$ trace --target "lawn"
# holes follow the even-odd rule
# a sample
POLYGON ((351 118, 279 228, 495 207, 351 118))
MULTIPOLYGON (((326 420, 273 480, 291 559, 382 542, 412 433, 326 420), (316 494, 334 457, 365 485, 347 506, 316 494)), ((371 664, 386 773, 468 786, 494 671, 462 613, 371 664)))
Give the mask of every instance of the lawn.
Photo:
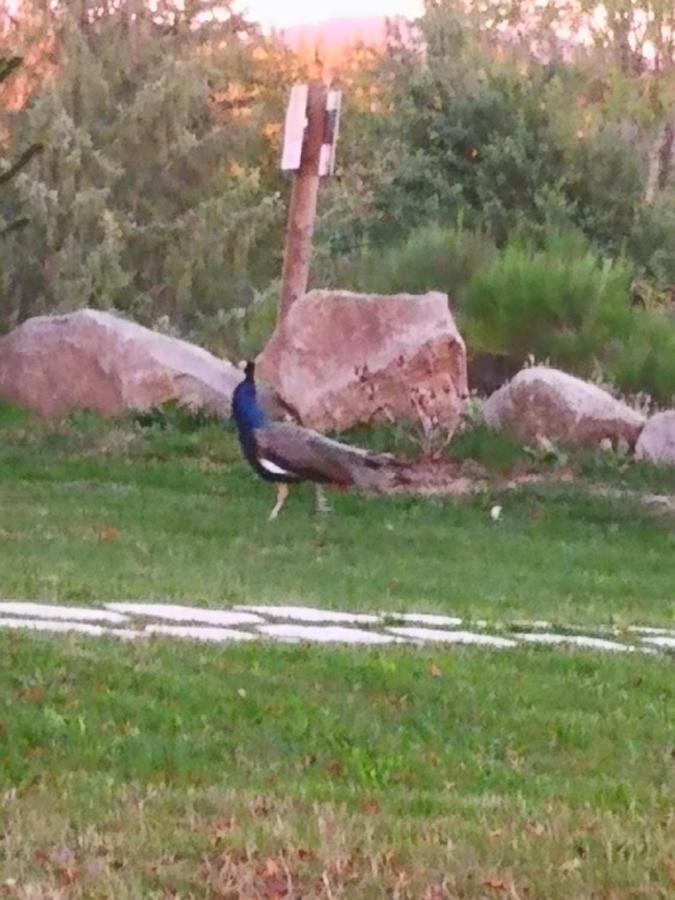
POLYGON ((12 598, 94 603, 111 599, 165 599, 209 605, 257 603, 303 603, 344 609, 441 612, 496 621, 538 617, 562 623, 672 626, 675 621, 673 597, 675 516, 628 500, 586 495, 586 481, 675 491, 675 474, 641 467, 625 471, 583 460, 575 484, 540 485, 502 495, 488 490, 469 500, 367 499, 352 494, 333 497, 334 515, 317 522, 310 488, 296 488, 277 523, 266 522, 275 494, 243 465, 233 433, 213 424, 195 431, 162 426, 106 425, 86 415, 49 429, 8 411, 0 428, 0 593, 12 598), (500 521, 494 523, 488 512, 494 502, 504 507, 500 521))
POLYGON ((0 635, 0 754, 4 800, 0 870, 21 897, 500 897, 666 897, 675 875, 673 722, 675 703, 672 669, 656 657, 607 658, 533 650, 494 654, 476 649, 445 652, 248 646, 223 649, 157 641, 144 645, 0 635))
MULTIPOLYGON (((143 643, 0 632, 0 895, 21 898, 306 898, 666 898, 675 886, 675 680, 670 656, 539 649, 358 649, 252 644, 216 647, 154 639, 143 643)), ((495 486, 468 500, 373 499, 337 494, 332 517, 317 521, 310 490, 296 490, 276 524, 265 521, 273 493, 243 466, 231 431, 212 424, 197 428, 179 416, 107 424, 85 415, 49 427, 7 408, 0 410, 0 596, 92 605, 115 599, 159 599, 215 606, 239 603, 300 603, 344 609, 445 612, 499 623, 527 617, 589 626, 612 622, 673 627, 674 514, 631 498, 589 494, 589 488, 675 493, 674 473, 586 455, 562 461, 570 477, 506 492, 495 486), (497 523, 488 514, 495 502, 504 509, 497 523)), ((462 436, 450 449, 502 474, 525 463, 522 449, 477 432, 462 436)), ((539 473, 555 475, 555 463, 538 460, 539 473)))

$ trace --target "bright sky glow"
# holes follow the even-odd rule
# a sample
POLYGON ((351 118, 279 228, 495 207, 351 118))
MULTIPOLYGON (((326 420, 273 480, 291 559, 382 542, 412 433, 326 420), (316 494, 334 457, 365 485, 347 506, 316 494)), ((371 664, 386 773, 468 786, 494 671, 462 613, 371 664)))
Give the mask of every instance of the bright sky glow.
POLYGON ((401 15, 412 18, 420 16, 423 6, 423 0, 322 0, 318 2, 310 0, 239 0, 238 7, 248 13, 248 17, 268 27, 286 28, 296 25, 312 24, 338 18, 357 18, 401 15))

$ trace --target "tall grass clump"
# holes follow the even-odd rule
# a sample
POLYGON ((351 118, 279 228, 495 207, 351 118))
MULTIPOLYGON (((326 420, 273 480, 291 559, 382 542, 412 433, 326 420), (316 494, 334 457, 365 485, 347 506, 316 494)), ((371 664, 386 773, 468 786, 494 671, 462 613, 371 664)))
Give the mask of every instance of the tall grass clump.
POLYGON ((415 229, 403 241, 384 247, 367 247, 352 259, 342 259, 334 261, 331 272, 324 264, 323 278, 336 283, 322 286, 346 288, 368 293, 390 294, 397 293, 424 293, 431 290, 443 291, 456 298, 476 272, 487 266, 497 253, 494 243, 483 233, 466 229, 460 217, 453 228, 434 224, 415 229))
POLYGON ((605 370, 609 379, 627 394, 646 393, 658 404, 662 406, 675 404, 675 320, 672 315, 656 311, 638 311, 633 314, 633 325, 630 335, 622 342, 615 341, 609 352, 605 370))
POLYGON ((524 360, 530 355, 582 374, 589 374, 597 363, 604 359, 609 343, 628 340, 631 332, 634 315, 629 303, 630 269, 623 261, 599 258, 576 232, 549 234, 539 248, 517 238, 511 240, 486 269, 475 273, 465 291, 460 311, 461 324, 470 347, 484 352, 505 353, 517 360, 524 360))

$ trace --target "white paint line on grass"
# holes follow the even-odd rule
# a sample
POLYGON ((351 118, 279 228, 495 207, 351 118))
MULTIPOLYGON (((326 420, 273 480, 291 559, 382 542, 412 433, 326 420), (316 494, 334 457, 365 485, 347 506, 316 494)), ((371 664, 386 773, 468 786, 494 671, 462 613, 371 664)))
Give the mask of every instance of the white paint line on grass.
POLYGON ((148 637, 147 633, 143 630, 121 628, 112 628, 105 631, 105 635, 116 638, 126 640, 130 640, 147 639, 148 637))
POLYGON ((75 632, 98 637, 107 634, 115 633, 101 626, 78 622, 73 622, 57 620, 51 621, 42 619, 10 618, 0 617, 0 628, 4 628, 16 630, 28 630, 50 632, 75 632))
POLYGON ((0 614, 12 615, 35 618, 77 620, 94 622, 98 621, 119 624, 126 622, 127 617, 118 612, 87 608, 62 606, 24 601, 0 601, 0 614))
POLYGON ((145 633, 174 637, 221 643, 256 640, 257 636, 248 632, 238 631, 231 629, 216 627, 161 625, 150 625, 143 629, 145 633))
POLYGON ((518 636, 522 640, 531 643, 539 643, 549 645, 567 644, 582 647, 612 652, 628 652, 635 649, 631 646, 600 638, 583 635, 578 635, 543 633, 525 633, 518 636))
POLYGON ((473 633, 466 631, 450 631, 411 627, 392 627, 387 630, 399 636, 415 640, 434 642, 481 645, 497 648, 511 648, 517 646, 517 641, 506 638, 473 633))
POLYGON ((443 615, 420 613, 388 613, 384 612, 380 614, 382 618, 387 617, 391 618, 392 620, 436 627, 452 627, 461 625, 463 620, 460 618, 443 615))
POLYGON ((320 643, 335 642, 349 644, 388 644, 397 642, 395 638, 389 635, 368 631, 338 626, 320 626, 289 624, 271 624, 258 626, 257 630, 266 636, 282 640, 294 641, 308 641, 320 643))
POLYGON ((654 636, 650 637, 643 637, 643 641, 652 645, 668 649, 675 649, 675 637, 661 636, 654 636))
POLYGON ((162 619, 175 622, 191 622, 219 626, 233 626, 259 624, 265 622, 261 617, 252 613, 248 613, 171 604, 152 603, 114 602, 106 603, 106 608, 122 613, 137 616, 162 619))
MULTIPOLYGON (((622 632, 634 635, 634 643, 624 643, 583 633, 587 630, 613 635, 620 633, 616 626, 567 627, 567 633, 557 633, 554 625, 541 621, 512 623, 525 630, 507 636, 457 629, 463 620, 455 617, 423 613, 354 613, 297 606, 239 606, 232 610, 207 608, 165 603, 120 601, 107 603, 105 609, 62 606, 28 601, 0 601, 0 628, 62 633, 74 632, 97 637, 105 636, 134 640, 157 635, 222 643, 253 640, 264 637, 279 641, 373 645, 413 642, 419 644, 466 644, 496 648, 511 648, 526 644, 538 644, 551 647, 568 645, 593 650, 615 652, 638 652, 654 655, 666 650, 675 650, 675 630, 646 626, 630 626, 622 632), (368 630, 347 626, 365 623, 379 626, 379 630, 368 630), (138 620, 155 618, 165 622, 144 624, 138 620), (255 630, 241 630, 236 626, 256 626, 255 630), (292 619, 296 621, 274 622, 269 619, 292 619), (394 626, 393 622, 407 622, 412 624, 394 626), (385 628, 388 619, 393 623, 385 628)), ((489 628, 488 623, 481 620, 472 624, 476 629, 489 628)))
POLYGON ((675 630, 663 628, 640 626, 632 626, 627 629, 630 632, 642 635, 657 636, 664 636, 675 639, 675 630))
POLYGON ((327 623, 375 624, 380 622, 380 616, 371 614, 342 612, 338 611, 299 606, 282 606, 240 605, 233 608, 238 611, 249 611, 265 616, 306 622, 327 623))
POLYGON ((549 630, 554 627, 551 622, 544 620, 516 620, 512 623, 510 623, 512 627, 523 629, 540 629, 549 630))

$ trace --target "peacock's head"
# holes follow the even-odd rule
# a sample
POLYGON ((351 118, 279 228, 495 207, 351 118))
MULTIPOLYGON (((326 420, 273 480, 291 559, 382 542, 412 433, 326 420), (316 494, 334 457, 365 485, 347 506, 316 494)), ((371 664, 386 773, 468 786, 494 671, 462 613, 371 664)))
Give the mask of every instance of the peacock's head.
POLYGON ((255 368, 255 362, 248 361, 244 369, 245 379, 238 384, 233 393, 232 408, 232 414, 237 424, 240 429, 248 430, 262 426, 266 420, 265 413, 258 407, 256 386, 254 378, 255 368))

